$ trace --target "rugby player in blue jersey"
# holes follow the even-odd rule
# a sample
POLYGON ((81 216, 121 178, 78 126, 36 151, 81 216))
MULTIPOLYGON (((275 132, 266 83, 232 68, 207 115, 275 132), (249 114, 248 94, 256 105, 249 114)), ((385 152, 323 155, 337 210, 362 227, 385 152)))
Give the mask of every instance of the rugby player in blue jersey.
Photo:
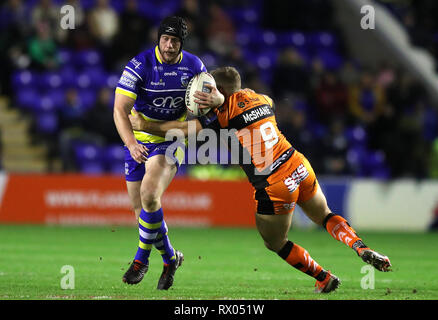
MULTIPOLYGON (((130 267, 123 277, 123 283, 136 284, 142 280, 148 269, 150 250, 154 245, 162 255, 164 266, 157 288, 167 290, 172 286, 176 269, 180 266, 183 260, 183 253, 172 248, 161 206, 161 197, 175 175, 184 155, 184 151, 180 147, 173 153, 174 161, 170 162, 165 158, 166 150, 173 142, 144 131, 134 131, 128 117, 130 113, 138 113, 147 121, 185 121, 187 114, 184 98, 187 85, 193 76, 207 70, 197 56, 182 50, 187 33, 187 25, 181 17, 172 16, 164 19, 160 24, 158 32, 158 45, 139 54, 128 62, 118 83, 115 94, 114 121, 125 148, 125 175, 128 193, 132 203, 138 223, 140 240, 135 257, 130 267)), ((225 98, 216 89, 210 102, 212 106, 220 106, 225 98)))

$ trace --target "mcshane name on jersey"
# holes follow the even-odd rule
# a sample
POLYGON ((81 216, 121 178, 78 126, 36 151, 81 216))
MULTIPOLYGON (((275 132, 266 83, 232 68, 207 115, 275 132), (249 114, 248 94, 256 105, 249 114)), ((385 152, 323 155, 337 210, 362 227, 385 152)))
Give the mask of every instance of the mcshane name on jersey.
POLYGON ((249 123, 264 117, 272 115, 272 109, 270 106, 266 105, 262 105, 262 106, 257 107, 248 112, 243 113, 242 115, 245 122, 245 124, 249 123))

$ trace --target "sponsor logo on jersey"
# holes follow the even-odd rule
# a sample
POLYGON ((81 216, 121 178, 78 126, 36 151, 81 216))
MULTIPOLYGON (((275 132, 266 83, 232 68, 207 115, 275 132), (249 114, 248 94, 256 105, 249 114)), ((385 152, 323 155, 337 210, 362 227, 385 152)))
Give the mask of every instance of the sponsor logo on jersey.
POLYGON ((165 71, 164 76, 177 76, 177 72, 173 71, 171 72, 166 72, 165 71))
POLYGON ((125 71, 127 70, 123 71, 121 78, 119 80, 119 84, 126 87, 131 89, 135 89, 136 85, 136 83, 138 80, 139 79, 127 71, 125 71))
POLYGON ((284 180, 284 182, 290 193, 294 192, 298 187, 300 183, 308 177, 309 173, 306 168, 303 164, 300 164, 294 172, 284 180))
POLYGON ((135 59, 137 58, 133 58, 132 60, 131 58, 131 63, 133 64, 135 69, 138 69, 142 63, 137 60, 135 59))
POLYGON ((189 82, 189 77, 188 75, 185 75, 181 76, 181 83, 183 87, 187 87, 189 82))
POLYGON ((165 86, 165 82, 159 81, 161 82, 156 82, 152 81, 151 80, 150 85, 157 86, 165 86))
POLYGON ((159 97, 154 99, 153 101, 153 105, 158 108, 173 109, 179 108, 184 105, 184 98, 182 97, 176 97, 169 96, 165 97, 159 97))

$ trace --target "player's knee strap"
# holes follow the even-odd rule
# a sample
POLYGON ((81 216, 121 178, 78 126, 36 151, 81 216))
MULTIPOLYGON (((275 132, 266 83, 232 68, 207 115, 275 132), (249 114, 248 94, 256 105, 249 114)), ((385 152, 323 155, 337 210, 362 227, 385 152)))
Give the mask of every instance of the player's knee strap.
POLYGON ((284 245, 282 249, 280 249, 277 253, 281 258, 285 260, 289 255, 293 248, 294 244, 292 241, 288 240, 285 245, 284 245))
POLYGON ((327 227, 326 227, 328 220, 332 217, 336 215, 333 213, 329 213, 324 219, 322 223, 323 227, 327 230, 327 227))

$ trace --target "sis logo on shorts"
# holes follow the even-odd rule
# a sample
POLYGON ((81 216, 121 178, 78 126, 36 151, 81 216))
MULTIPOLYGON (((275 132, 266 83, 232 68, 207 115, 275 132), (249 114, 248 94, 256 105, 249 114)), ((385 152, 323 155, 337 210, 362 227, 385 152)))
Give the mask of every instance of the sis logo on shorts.
POLYGON ((287 203, 283 204, 284 209, 289 210, 293 210, 295 207, 296 203, 294 202, 290 203, 287 203))
POLYGON ((303 164, 300 164, 294 172, 284 180, 284 182, 288 189, 290 193, 294 192, 298 187, 301 182, 308 177, 309 173, 306 168, 303 164))

